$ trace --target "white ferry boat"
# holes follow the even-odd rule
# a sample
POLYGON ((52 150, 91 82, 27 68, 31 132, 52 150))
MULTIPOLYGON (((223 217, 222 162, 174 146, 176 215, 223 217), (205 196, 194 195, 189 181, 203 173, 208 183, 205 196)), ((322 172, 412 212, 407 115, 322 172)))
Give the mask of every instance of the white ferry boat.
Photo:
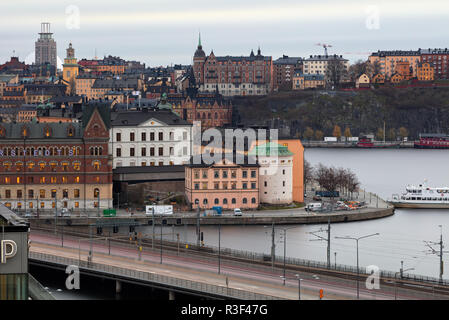
POLYGON ((406 186, 406 191, 402 195, 394 194, 392 196, 392 200, 387 201, 396 208, 434 208, 438 209, 449 208, 449 187, 429 187, 425 184, 420 184, 418 187, 411 185, 406 186))

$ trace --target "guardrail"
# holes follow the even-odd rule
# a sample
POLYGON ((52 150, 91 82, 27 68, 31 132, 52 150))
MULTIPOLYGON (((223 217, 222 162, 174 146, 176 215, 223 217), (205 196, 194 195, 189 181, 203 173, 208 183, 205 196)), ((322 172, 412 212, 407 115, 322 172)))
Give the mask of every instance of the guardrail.
POLYGON ((159 275, 153 273, 129 269, 75 259, 61 257, 42 253, 30 252, 28 257, 31 259, 68 266, 69 265, 75 265, 86 270, 103 272, 112 275, 151 283, 166 287, 174 287, 182 291, 190 291, 210 294, 216 296, 221 296, 227 298, 243 300, 284 300, 281 298, 273 296, 260 294, 232 288, 208 284, 194 281, 159 275))

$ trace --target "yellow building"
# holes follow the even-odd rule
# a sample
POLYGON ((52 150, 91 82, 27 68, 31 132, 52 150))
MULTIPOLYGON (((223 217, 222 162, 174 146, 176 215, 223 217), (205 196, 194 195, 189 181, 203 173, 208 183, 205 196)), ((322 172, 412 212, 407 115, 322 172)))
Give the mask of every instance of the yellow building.
POLYGON ((366 74, 361 74, 356 80, 355 84, 356 88, 360 88, 360 87, 364 88, 369 87, 370 83, 370 79, 368 75, 366 74))
POLYGON ((372 83, 379 84, 384 84, 385 82, 385 75, 379 73, 375 75, 374 75, 372 79, 372 83))
POLYGON ((390 82, 394 84, 398 84, 406 79, 402 76, 402 75, 398 73, 395 73, 391 76, 390 81, 390 82))
POLYGON ((302 74, 298 72, 296 73, 295 73, 293 77, 292 88, 294 90, 301 90, 319 88, 324 88, 325 84, 325 78, 323 74, 302 74))
POLYGON ((75 80, 79 73, 79 65, 77 64, 77 60, 75 57, 75 53, 71 43, 70 42, 68 50, 67 51, 67 56, 64 60, 63 69, 63 79, 64 81, 67 85, 67 92, 68 94, 75 93, 76 89, 76 80, 75 80), (75 88, 72 87, 75 86, 75 88))
POLYGON ((373 64, 377 61, 380 66, 380 73, 386 76, 387 79, 391 78, 396 71, 396 64, 399 62, 408 62, 412 70, 412 77, 416 77, 418 65, 421 59, 420 51, 403 51, 397 50, 395 51, 379 51, 371 54, 369 58, 369 63, 373 64))
POLYGON ((434 65, 428 62, 423 62, 418 65, 417 74, 417 79, 420 81, 433 81, 435 76, 435 71, 433 66, 434 65))

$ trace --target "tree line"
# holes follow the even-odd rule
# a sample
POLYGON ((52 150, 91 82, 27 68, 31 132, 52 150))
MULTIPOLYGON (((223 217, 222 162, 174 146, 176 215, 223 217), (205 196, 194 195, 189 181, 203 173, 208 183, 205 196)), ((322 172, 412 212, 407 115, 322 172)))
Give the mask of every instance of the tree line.
POLYGON ((307 185, 315 182, 322 188, 328 191, 339 191, 343 194, 349 194, 351 195, 359 189, 360 183, 355 173, 347 168, 337 168, 333 166, 328 167, 320 163, 314 167, 306 160, 304 160, 304 182, 305 190, 307 185))

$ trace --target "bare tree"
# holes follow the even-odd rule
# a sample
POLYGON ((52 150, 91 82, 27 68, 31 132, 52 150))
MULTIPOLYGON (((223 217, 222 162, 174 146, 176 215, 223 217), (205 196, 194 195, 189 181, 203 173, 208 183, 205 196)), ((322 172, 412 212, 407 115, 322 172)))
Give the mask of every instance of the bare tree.
POLYGON ((330 57, 332 58, 328 61, 326 73, 326 79, 329 84, 335 89, 338 88, 342 80, 343 79, 347 76, 348 72, 345 65, 344 61, 339 57, 335 55, 330 57))
POLYGON ((307 184, 312 183, 314 179, 314 169, 312 165, 306 160, 304 160, 304 172, 303 176, 304 180, 304 189, 306 192, 307 188, 307 184))

